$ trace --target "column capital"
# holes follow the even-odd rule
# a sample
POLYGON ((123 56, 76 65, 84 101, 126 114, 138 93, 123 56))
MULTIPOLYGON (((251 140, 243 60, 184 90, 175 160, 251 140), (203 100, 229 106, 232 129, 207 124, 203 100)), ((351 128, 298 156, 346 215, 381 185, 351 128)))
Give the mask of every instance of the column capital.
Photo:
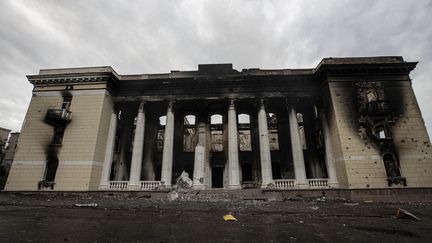
POLYGON ((230 98, 229 101, 229 109, 235 109, 235 104, 237 100, 238 99, 230 98))
POLYGON ((168 104, 167 109, 172 111, 173 109, 173 108, 175 101, 173 100, 168 100, 168 104))
POLYGON ((144 111, 144 107, 146 102, 144 101, 140 101, 138 112, 142 112, 141 113, 144 111))

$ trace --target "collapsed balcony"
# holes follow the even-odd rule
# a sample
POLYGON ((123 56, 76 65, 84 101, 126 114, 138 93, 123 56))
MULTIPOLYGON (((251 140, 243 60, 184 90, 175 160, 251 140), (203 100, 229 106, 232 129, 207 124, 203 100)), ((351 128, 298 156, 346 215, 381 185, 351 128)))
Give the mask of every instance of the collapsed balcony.
POLYGON ((370 115, 386 115, 390 113, 392 111, 391 106, 389 101, 384 100, 381 100, 377 101, 372 101, 368 103, 367 104, 367 113, 370 115))
POLYGON ((72 112, 66 109, 48 109, 45 117, 45 121, 51 125, 55 126, 62 125, 64 126, 70 122, 72 117, 72 112))

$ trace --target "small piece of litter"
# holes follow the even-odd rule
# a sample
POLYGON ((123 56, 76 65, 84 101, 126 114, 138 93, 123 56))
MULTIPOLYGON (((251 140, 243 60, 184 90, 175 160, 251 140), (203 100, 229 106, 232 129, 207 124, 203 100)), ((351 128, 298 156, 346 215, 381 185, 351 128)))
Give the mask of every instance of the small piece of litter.
POLYGON ((358 203, 345 203, 342 205, 351 206, 356 206, 360 204, 358 203))
POLYGON ((318 210, 320 208, 317 206, 312 206, 311 209, 314 210, 318 210))
POLYGON ((224 215, 223 218, 225 221, 237 221, 237 219, 233 216, 230 214, 226 214, 228 215, 224 215))
POLYGON ((417 220, 421 220, 420 219, 411 213, 403 209, 399 208, 398 207, 396 213, 396 217, 397 219, 404 218, 409 218, 417 220))
POLYGON ((74 206, 79 207, 96 207, 99 205, 96 203, 89 203, 87 204, 74 204, 74 206))
POLYGON ((303 221, 299 221, 300 224, 303 224, 305 222, 303 221))
POLYGON ((363 202, 367 203, 372 203, 374 201, 372 200, 367 200, 363 202))

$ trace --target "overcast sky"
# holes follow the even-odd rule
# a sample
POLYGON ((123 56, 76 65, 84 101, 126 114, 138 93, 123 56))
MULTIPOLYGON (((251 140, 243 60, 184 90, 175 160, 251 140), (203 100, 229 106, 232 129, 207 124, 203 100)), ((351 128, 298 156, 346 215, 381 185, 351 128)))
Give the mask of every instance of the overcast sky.
POLYGON ((168 72, 172 70, 196 70, 199 63, 232 63, 236 69, 249 68, 314 68, 323 57, 401 55, 408 61, 419 61, 419 65, 411 74, 413 84, 428 130, 432 130, 432 1, 409 0, 367 1, 285 1, 223 1, 219 0, 207 1, 86 1, 63 1, 59 0, 47 1, 0 1, 0 126, 19 131, 30 100, 32 87, 24 75, 37 74, 39 69, 50 68, 111 65, 119 74, 168 72))

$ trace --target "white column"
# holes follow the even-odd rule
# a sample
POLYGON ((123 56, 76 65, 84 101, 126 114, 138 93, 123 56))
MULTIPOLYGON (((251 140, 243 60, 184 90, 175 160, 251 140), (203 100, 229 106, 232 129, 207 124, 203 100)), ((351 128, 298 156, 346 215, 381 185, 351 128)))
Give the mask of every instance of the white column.
POLYGON ((174 119, 173 106, 173 102, 171 101, 168 106, 167 111, 166 118, 166 122, 164 136, 162 163, 161 181, 168 187, 171 186, 173 155, 174 130, 174 119))
POLYGON ((228 189, 241 189, 240 182, 239 174, 238 143, 237 119, 237 117, 234 102, 234 100, 231 100, 228 112, 228 189))
POLYGON ((260 102, 260 107, 258 113, 258 128, 259 132, 260 154, 261 166, 262 182, 261 187, 266 188, 269 184, 273 183, 273 178, 271 164, 271 157, 269 140, 268 133, 267 115, 265 109, 264 102, 262 99, 260 102))
POLYGON ((139 107, 136 124, 135 131, 134 141, 132 154, 131 165, 130 176, 129 189, 138 189, 140 186, 140 182, 142 163, 143 152, 145 125, 145 120, 144 103, 142 102, 139 107))
POLYGON ((205 189, 204 178, 205 170, 204 163, 205 165, 206 155, 205 151, 206 145, 206 123, 204 122, 199 122, 197 128, 198 143, 195 148, 194 161, 193 182, 193 188, 201 190, 201 189, 205 189))
POLYGON ((308 184, 306 176, 305 165, 303 154, 303 150, 302 145, 300 140, 299 129, 297 118, 297 114, 294 107, 289 105, 288 107, 289 119, 290 133, 292 152, 296 181, 296 185, 303 188, 308 187, 308 184))
POLYGON ((325 157, 327 169, 328 179, 329 179, 328 183, 330 187, 337 187, 338 185, 337 177, 336 175, 336 171, 333 160, 333 154, 330 133, 327 120, 325 115, 321 113, 320 116, 323 132, 325 151, 325 157))
POLYGON ((115 140, 117 120, 117 115, 114 109, 111 115, 110 123, 108 133, 107 142, 104 159, 99 189, 103 190, 108 189, 109 189, 109 182, 112 164, 114 148, 115 144, 115 140))

